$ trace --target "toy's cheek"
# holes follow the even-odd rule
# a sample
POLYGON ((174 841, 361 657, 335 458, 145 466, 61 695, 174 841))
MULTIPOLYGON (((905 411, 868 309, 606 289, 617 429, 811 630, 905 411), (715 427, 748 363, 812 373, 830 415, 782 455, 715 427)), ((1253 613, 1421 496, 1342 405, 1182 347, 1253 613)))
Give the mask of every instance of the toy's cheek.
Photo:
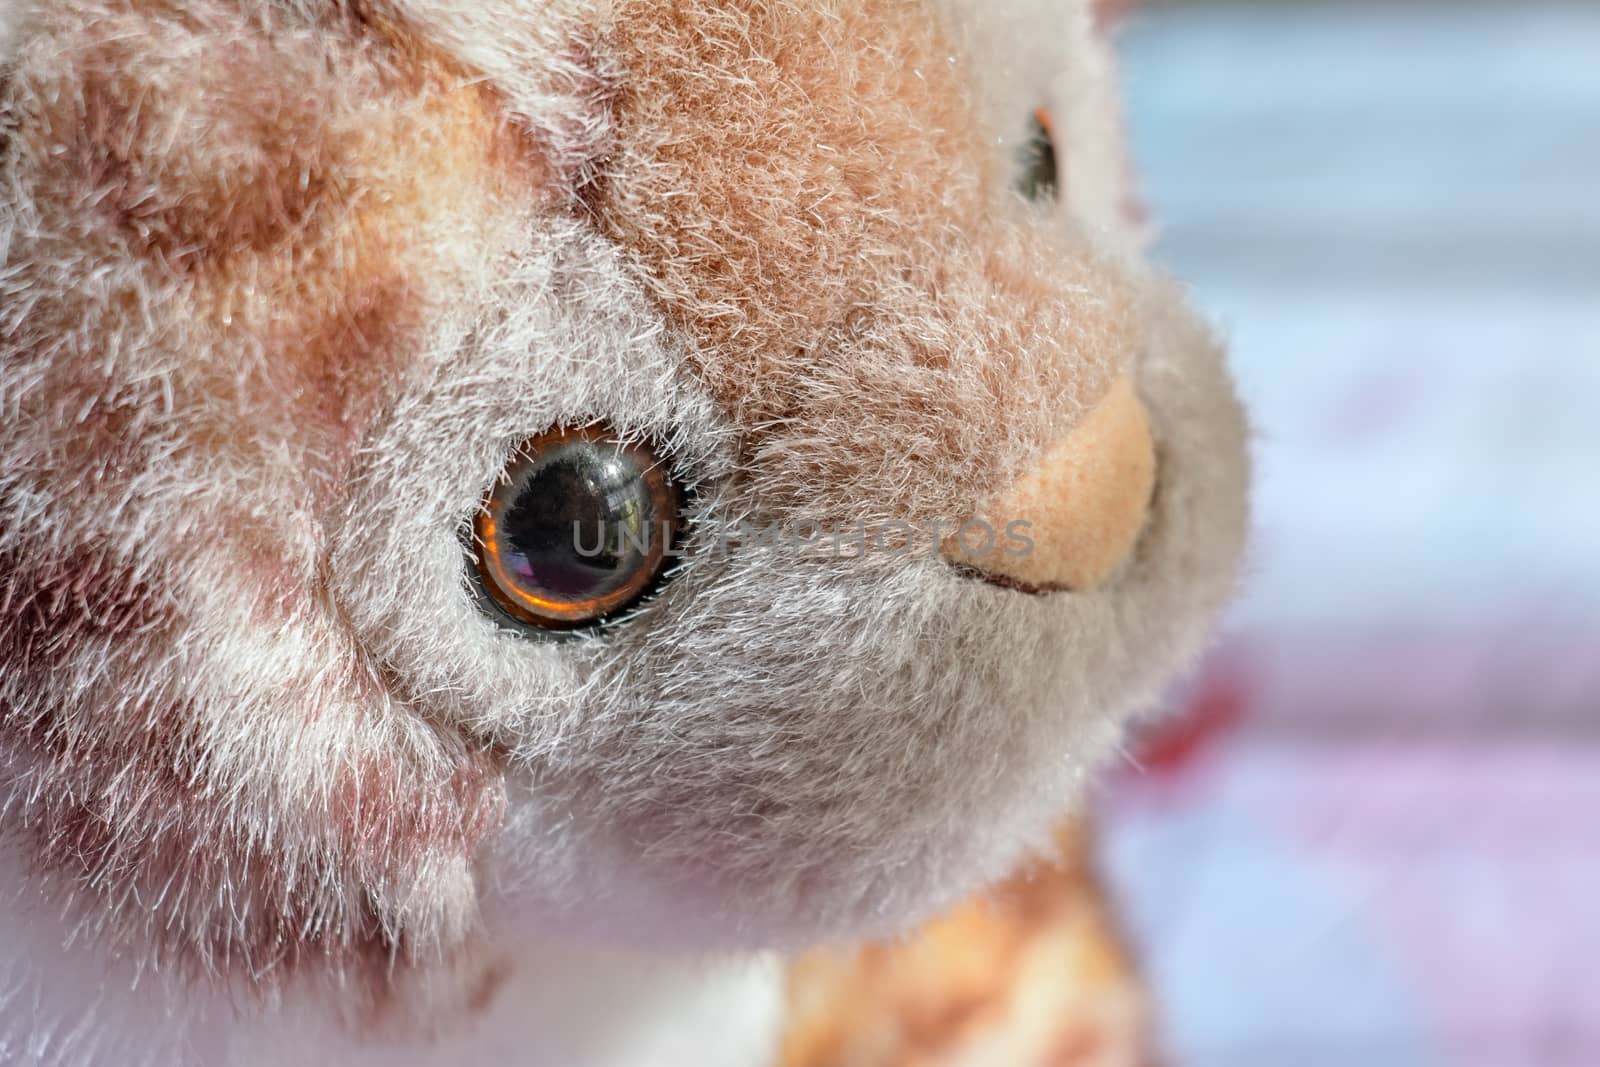
POLYGON ((1046 449, 1037 467, 979 510, 975 517, 944 542, 943 553, 951 562, 997 584, 1033 592, 1093 589, 1107 580, 1130 554, 1145 523, 1155 482, 1156 460, 1147 414, 1129 377, 1118 379, 1093 409, 1062 439, 1046 449))

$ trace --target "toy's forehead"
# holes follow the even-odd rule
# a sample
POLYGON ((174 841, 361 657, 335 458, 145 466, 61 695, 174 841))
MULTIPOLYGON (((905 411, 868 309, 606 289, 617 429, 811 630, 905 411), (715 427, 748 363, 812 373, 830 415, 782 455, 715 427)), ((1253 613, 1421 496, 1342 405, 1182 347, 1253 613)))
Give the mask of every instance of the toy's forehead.
POLYGON ((861 507, 953 519, 984 493, 1014 457, 1035 450, 1097 398, 1132 348, 1121 284, 1013 193, 1012 161, 995 144, 952 24, 928 5, 898 2, 786 4, 622 1, 614 6, 619 88, 612 111, 616 139, 590 203, 597 226, 637 264, 655 305, 688 344, 689 363, 740 428, 768 505, 789 497, 827 519, 859 514, 861 507))
MULTIPOLYGON (((285 4, 246 11, 231 2, 80 2, 57 7, 59 57, 31 65, 36 108, 21 147, 38 171, 34 208, 71 232, 91 202, 106 208, 73 252, 185 282, 169 302, 190 348, 239 353, 177 369, 183 375, 242 365, 260 368, 263 411, 309 452, 332 455, 317 427, 349 447, 404 377, 439 311, 481 300, 540 212, 582 216, 617 249, 740 438, 769 504, 792 499, 828 520, 871 506, 898 517, 958 517, 1004 473, 1003 450, 1023 459, 1077 417, 1125 362, 1134 342, 1124 288, 1082 249, 1064 243, 1014 196, 964 49, 968 30, 923 2, 556 1, 548 5, 422 0, 357 5, 285 4)), ((211 412, 229 412, 231 373, 188 384, 211 412)), ((248 437, 217 433, 218 448, 248 437)))
POLYGON ((441 54, 494 89, 482 102, 519 119, 544 172, 576 194, 573 205, 624 255, 699 377, 737 431, 766 505, 802 504, 813 518, 844 518, 870 506, 890 514, 957 517, 1005 470, 1057 433, 1097 397, 1133 348, 1123 288, 1079 248, 1067 247, 1011 194, 1011 150, 1003 141, 1037 107, 1049 53, 1017 48, 1029 21, 1024 7, 987 22, 974 9, 908 0, 729 2, 725 0, 563 0, 543 6, 404 0, 365 18, 368 27, 411 50, 441 54))

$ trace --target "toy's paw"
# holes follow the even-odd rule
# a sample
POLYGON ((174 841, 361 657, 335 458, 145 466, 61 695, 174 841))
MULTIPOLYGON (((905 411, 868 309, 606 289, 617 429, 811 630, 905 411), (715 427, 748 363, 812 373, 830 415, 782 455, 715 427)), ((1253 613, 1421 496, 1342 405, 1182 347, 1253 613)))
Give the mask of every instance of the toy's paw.
POLYGON ((1011 1067, 1144 1067, 1151 1063, 1147 1001, 1091 866, 1086 828, 1072 824, 1059 835, 1060 858, 1033 864, 987 895, 936 920, 901 941, 852 952, 817 951, 796 962, 789 975, 789 1015, 779 1067, 953 1067, 984 1064, 1011 1067))

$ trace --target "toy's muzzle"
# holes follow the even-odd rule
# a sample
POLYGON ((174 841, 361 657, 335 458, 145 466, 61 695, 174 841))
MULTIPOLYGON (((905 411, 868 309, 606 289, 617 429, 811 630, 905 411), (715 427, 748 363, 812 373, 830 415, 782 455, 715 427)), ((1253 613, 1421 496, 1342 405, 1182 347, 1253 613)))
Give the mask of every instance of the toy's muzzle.
POLYGON ((1155 452, 1145 409, 1129 377, 1119 378, 1071 432, 1045 450, 1037 467, 979 510, 970 524, 1005 534, 1004 540, 953 535, 940 546, 945 558, 958 567, 995 584, 1036 593, 1091 590, 1109 578, 1133 550, 1145 522, 1155 482, 1155 452))

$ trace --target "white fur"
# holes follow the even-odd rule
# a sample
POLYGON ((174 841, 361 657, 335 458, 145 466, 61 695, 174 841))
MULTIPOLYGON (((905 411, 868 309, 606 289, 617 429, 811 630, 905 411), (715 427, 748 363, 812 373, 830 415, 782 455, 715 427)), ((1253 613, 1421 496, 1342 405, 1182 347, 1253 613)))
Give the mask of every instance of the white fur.
MULTIPOLYGON (((0 910, 0 1063, 54 1067, 301 1067, 311 1063, 355 1067, 426 1067, 433 1064, 626 1065, 630 1067, 747 1067, 770 1058, 781 1015, 781 979, 776 958, 764 955, 725 959, 671 958, 605 950, 526 932, 474 948, 476 970, 500 969, 507 977, 468 1025, 431 1022, 428 1016, 460 997, 449 980, 417 979, 420 988, 407 990, 412 1013, 387 1021, 381 1029, 353 1031, 347 1020, 312 994, 292 992, 265 1011, 251 1009, 241 1017, 225 996, 169 981, 126 958, 109 959, 93 943, 76 937, 59 914, 59 904, 31 892, 25 864, 13 849, 0 850, 0 879, 12 889, 0 910)), ((521 922, 490 919, 491 928, 525 930, 521 922)))

